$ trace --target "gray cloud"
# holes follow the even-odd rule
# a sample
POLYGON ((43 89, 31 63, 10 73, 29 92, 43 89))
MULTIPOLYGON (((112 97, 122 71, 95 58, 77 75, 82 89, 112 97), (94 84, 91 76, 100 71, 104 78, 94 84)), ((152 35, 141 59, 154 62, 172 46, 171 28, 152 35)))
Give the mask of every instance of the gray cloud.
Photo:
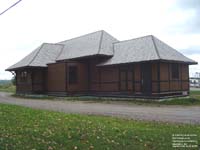
POLYGON ((199 46, 195 46, 185 49, 180 50, 180 52, 187 55, 200 54, 200 46, 198 47, 199 46))
POLYGON ((178 31, 185 33, 200 33, 200 18, 199 20, 200 16, 200 0, 177 0, 176 6, 183 11, 192 11, 190 10, 194 11, 194 16, 190 18, 183 24, 178 26, 177 28, 179 28, 178 31))
POLYGON ((200 8, 200 1, 198 0, 177 0, 177 4, 178 6, 186 9, 195 8, 200 8))

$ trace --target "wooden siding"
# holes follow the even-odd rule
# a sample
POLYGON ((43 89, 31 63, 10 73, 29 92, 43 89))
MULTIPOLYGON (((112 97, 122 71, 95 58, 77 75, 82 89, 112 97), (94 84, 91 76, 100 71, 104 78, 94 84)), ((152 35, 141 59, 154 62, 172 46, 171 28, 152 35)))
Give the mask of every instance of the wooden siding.
MULTIPOLYGON (((17 79, 17 92, 26 93, 40 93, 44 92, 55 93, 63 92, 71 94, 82 93, 108 93, 117 94, 138 95, 145 95, 144 90, 144 68, 142 69, 143 64, 139 63, 124 65, 107 66, 101 67, 95 66, 101 61, 97 59, 89 59, 84 61, 78 61, 58 62, 53 64, 49 64, 47 69, 35 68, 37 69, 20 70, 16 71, 17 79), (69 72, 68 68, 71 66, 77 66, 77 75, 78 79, 77 83, 69 84, 69 72), (27 80, 21 80, 20 75, 22 71, 27 71, 27 80)), ((153 81, 149 84, 151 88, 149 88, 150 92, 149 96, 153 96, 172 95, 177 93, 182 94, 183 91, 189 91, 189 69, 187 64, 178 64, 178 70, 179 76, 176 80, 172 78, 172 73, 171 69, 172 63, 158 62, 151 62, 151 66, 150 64, 151 69, 150 80, 153 81)))
POLYGON ((101 83, 100 85, 101 79, 101 72, 100 68, 96 66, 98 64, 99 60, 97 59, 95 60, 93 59, 89 61, 89 69, 90 67, 89 71, 89 75, 90 79, 89 84, 89 89, 91 92, 95 92, 100 91, 101 87, 101 83))
POLYGON ((65 75, 66 69, 66 65, 63 61, 63 63, 59 63, 49 64, 48 67, 47 80, 48 86, 47 85, 48 92, 66 92, 66 73, 65 75))
POLYGON ((114 92, 119 91, 119 69, 116 67, 102 67, 104 68, 100 68, 100 80, 101 78, 100 85, 101 83, 100 87, 100 91, 107 92, 114 92))
POLYGON ((46 90, 46 77, 45 79, 46 73, 46 69, 36 69, 32 70, 32 89, 33 93, 44 93, 46 90))
POLYGON ((152 63, 152 91, 153 93, 157 93, 159 91, 158 88, 158 64, 156 63, 152 63))
POLYGON ((28 69, 18 70, 16 73, 16 89, 17 93, 44 93, 46 91, 45 84, 46 81, 45 76, 46 69, 39 68, 35 68, 33 69, 28 69), (28 73, 26 78, 22 78, 21 75, 24 72, 28 73))
POLYGON ((177 79, 173 79, 172 76, 172 71, 171 69, 172 63, 160 63, 159 70, 160 68, 160 79, 159 81, 157 73, 158 68, 155 66, 159 65, 155 63, 153 64, 152 65, 152 93, 156 94, 172 93, 185 91, 189 91, 189 80, 188 65, 186 64, 178 64, 178 73, 179 75, 177 79))
POLYGON ((139 95, 142 91, 141 78, 141 65, 139 64, 135 64, 134 67, 134 74, 135 80, 134 85, 135 89, 135 93, 139 93, 139 95))
POLYGON ((19 93, 31 93, 32 91, 32 82, 31 75, 31 71, 23 70, 20 70, 16 71, 16 92, 19 93), (21 75, 22 71, 23 72, 26 71, 27 73, 27 78, 24 80, 22 80, 21 75))
POLYGON ((77 73, 78 80, 76 84, 69 84, 68 79, 69 75, 67 70, 66 74, 67 72, 67 91, 70 92, 87 92, 88 90, 88 77, 89 79, 88 72, 88 63, 86 62, 87 63, 75 62, 67 62, 67 67, 74 66, 78 67, 77 68, 78 74, 77 73))

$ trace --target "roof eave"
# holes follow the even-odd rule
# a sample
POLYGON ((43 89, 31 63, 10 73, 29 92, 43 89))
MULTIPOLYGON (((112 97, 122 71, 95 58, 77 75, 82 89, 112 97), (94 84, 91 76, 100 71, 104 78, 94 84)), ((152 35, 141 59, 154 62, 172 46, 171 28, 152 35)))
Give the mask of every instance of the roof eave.
POLYGON ((106 64, 100 64, 102 63, 95 65, 98 67, 109 66, 118 65, 122 65, 134 63, 138 63, 153 62, 161 62, 176 63, 182 63, 190 65, 192 65, 199 64, 197 62, 193 61, 194 62, 190 61, 186 61, 172 60, 159 59, 155 59, 153 60, 146 60, 134 62, 128 62, 120 63, 106 64))
POLYGON ((176 60, 172 60, 160 59, 161 62, 165 62, 178 63, 182 63, 192 65, 198 64, 198 62, 192 61, 186 61, 176 60))
POLYGON ((47 66, 24 66, 22 67, 10 68, 11 69, 8 68, 4 70, 6 71, 15 71, 25 69, 38 68, 47 68, 47 66))
POLYGON ((113 56, 114 55, 100 54, 93 54, 95 55, 90 55, 77 57, 62 59, 57 59, 56 62, 65 61, 72 60, 85 59, 96 57, 105 57, 109 58, 113 56))

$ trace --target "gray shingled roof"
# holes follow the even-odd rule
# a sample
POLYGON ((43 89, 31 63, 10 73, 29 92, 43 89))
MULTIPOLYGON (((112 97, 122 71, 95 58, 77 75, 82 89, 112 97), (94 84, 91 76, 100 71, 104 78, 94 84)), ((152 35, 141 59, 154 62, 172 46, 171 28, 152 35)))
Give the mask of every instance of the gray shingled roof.
POLYGON ((54 61, 65 60, 89 56, 100 55, 113 56, 106 61, 98 65, 101 66, 128 63, 147 61, 159 60, 176 61, 184 62, 190 64, 196 64, 196 62, 186 57, 177 51, 158 39, 152 35, 134 39, 120 42, 106 32, 102 30, 82 36, 65 41, 55 44, 45 43, 43 44, 27 56, 17 63, 7 69, 8 71, 13 70, 24 67, 47 67, 47 64, 56 62, 54 61))
POLYGON ((113 43, 119 41, 113 37, 106 32, 102 30, 100 31, 99 31, 82 36, 65 41, 58 43, 65 45, 63 50, 59 57, 58 56, 57 60, 64 60, 82 57, 98 55, 104 55, 111 56, 114 54, 113 51, 113 43))
POLYGON ((177 51, 158 39, 151 35, 147 36, 130 40, 114 43, 114 56, 106 61, 100 64, 99 65, 99 66, 110 65, 126 63, 140 62, 145 61, 161 60, 174 61, 178 61, 187 63, 192 64, 196 64, 196 62, 186 57, 177 51))
POLYGON ((22 60, 6 69, 7 70, 13 70, 18 68, 27 67, 47 67, 47 64, 55 62, 55 60, 58 56, 62 50, 64 45, 56 44, 45 43, 43 44, 28 55, 24 58, 22 60))

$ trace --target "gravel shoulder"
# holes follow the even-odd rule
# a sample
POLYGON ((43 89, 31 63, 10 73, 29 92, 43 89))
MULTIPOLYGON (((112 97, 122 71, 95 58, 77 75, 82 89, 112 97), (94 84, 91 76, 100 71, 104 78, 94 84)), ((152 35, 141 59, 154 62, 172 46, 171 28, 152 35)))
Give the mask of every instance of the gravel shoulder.
POLYGON ((88 114, 99 115, 112 116, 124 118, 140 120, 157 121, 165 122, 182 123, 200 124, 200 106, 151 106, 131 104, 131 105, 127 103, 123 102, 113 102, 105 103, 97 102, 93 103, 86 101, 74 101, 54 100, 50 100, 28 99, 24 99, 12 97, 9 93, 1 92, 0 93, 0 103, 12 104, 24 106, 33 108, 49 110, 58 111, 68 113, 88 114))

